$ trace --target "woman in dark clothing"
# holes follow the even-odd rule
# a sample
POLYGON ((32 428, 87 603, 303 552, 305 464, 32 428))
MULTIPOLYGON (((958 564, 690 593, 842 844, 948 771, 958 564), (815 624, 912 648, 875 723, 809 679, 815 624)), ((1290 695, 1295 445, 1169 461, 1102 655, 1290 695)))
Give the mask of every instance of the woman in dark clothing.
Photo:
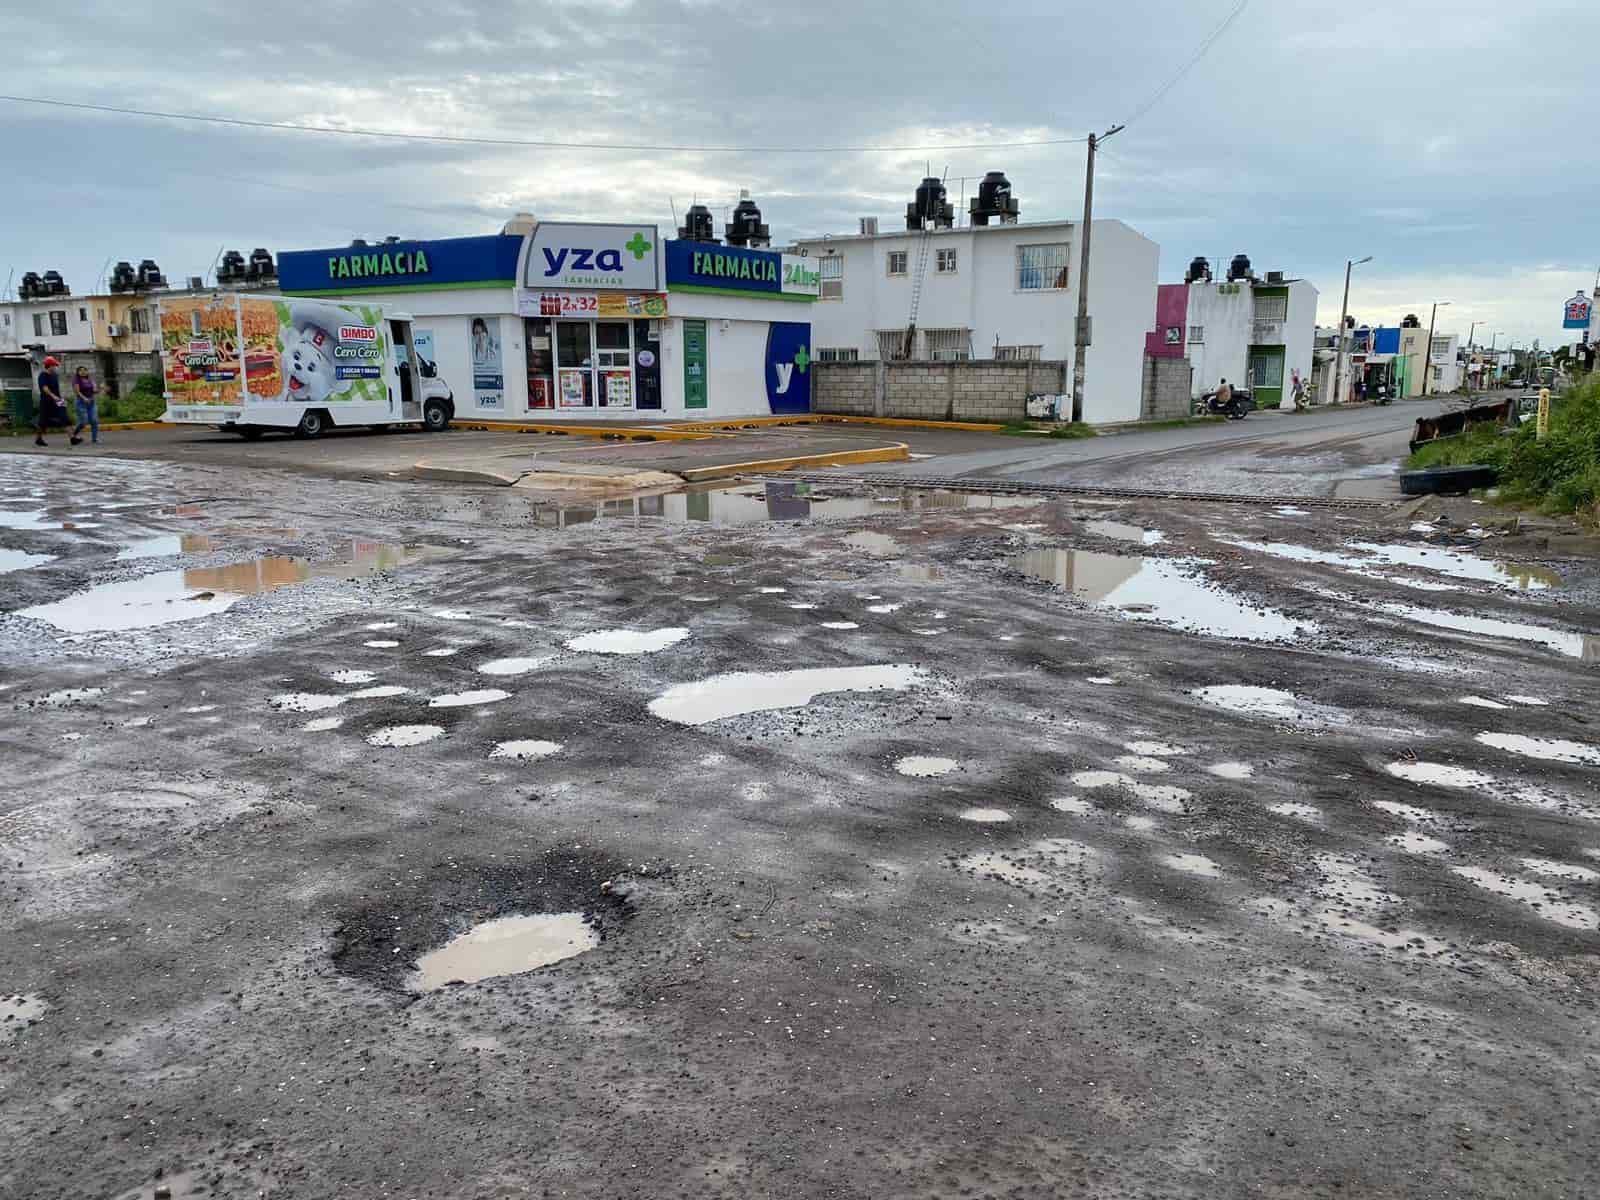
POLYGON ((36 433, 35 446, 47 446, 43 436, 51 426, 59 427, 70 424, 65 404, 61 397, 59 377, 56 371, 60 364, 54 356, 47 356, 44 360, 42 369, 37 378, 39 393, 39 403, 36 418, 36 433))
POLYGON ((86 427, 90 429, 92 444, 98 444, 99 429, 96 398, 96 385, 86 366, 80 365, 75 372, 74 382, 77 422, 71 436, 71 444, 76 445, 82 442, 82 432, 86 427))

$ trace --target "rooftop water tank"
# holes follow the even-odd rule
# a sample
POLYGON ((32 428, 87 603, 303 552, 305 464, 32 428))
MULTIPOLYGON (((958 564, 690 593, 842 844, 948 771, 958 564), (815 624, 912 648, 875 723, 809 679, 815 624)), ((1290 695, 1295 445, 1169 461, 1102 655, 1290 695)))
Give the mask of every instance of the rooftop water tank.
POLYGON ((715 235, 715 224, 712 214, 706 205, 695 203, 686 211, 684 224, 678 230, 680 239, 706 243, 716 243, 720 240, 715 235))
POLYGON ((39 274, 33 271, 24 272, 18 290, 19 298, 26 300, 39 297, 44 294, 42 280, 39 274))
POLYGON ((161 272, 156 262, 152 259, 142 259, 138 269, 138 286, 144 288, 167 287, 167 279, 161 272))
POLYGON ((217 267, 216 274, 219 283, 230 283, 243 281, 246 277, 247 271, 246 262, 243 255, 238 250, 228 250, 223 255, 217 267))
POLYGON ((42 280, 44 294, 52 296, 63 296, 71 294, 69 289, 59 271, 52 269, 43 273, 42 280))
POLYGON ((731 220, 725 225, 725 237, 728 245, 759 247, 770 245, 770 230, 768 225, 762 223, 760 210, 750 197, 748 190, 741 190, 740 198, 733 211, 731 220))
POLYGON ((264 248, 258 248, 254 248, 249 258, 248 267, 248 277, 253 281, 264 281, 274 279, 278 276, 272 254, 264 248))
POLYGON ((1230 262, 1227 278, 1229 282, 1245 281, 1253 279, 1250 260, 1247 255, 1241 253, 1234 255, 1230 262))
POLYGON ((133 291, 137 286, 137 275, 131 263, 124 260, 116 263, 110 275, 109 288, 112 293, 123 293, 133 291))
POLYGON ((977 196, 969 203, 969 215, 973 226, 986 226, 992 218, 1003 224, 1017 223, 1020 205, 1011 192, 1011 184, 1002 171, 989 171, 979 184, 977 196))
POLYGON ((1192 259, 1185 276, 1185 283, 1193 283, 1203 281, 1210 281, 1212 277, 1212 272, 1207 259, 1202 256, 1197 256, 1192 259))
POLYGON ((946 199, 947 192, 944 184, 936 177, 929 176, 924 178, 917 188, 914 201, 906 208, 906 226, 908 230, 918 230, 929 227, 936 228, 951 228, 954 222, 954 208, 946 199))

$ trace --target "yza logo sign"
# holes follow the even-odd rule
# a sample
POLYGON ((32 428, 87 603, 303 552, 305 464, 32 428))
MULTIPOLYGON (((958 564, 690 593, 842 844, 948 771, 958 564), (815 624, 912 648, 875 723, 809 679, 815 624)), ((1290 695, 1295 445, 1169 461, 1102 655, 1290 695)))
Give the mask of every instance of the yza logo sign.
POLYGON ((809 323, 791 322, 774 322, 769 327, 766 358, 766 380, 770 412, 777 414, 802 414, 811 412, 811 366, 813 362, 809 348, 811 341, 811 327, 809 323))
POLYGON ((655 231, 651 226, 561 225, 541 224, 530 237, 524 258, 523 286, 533 288, 567 288, 583 290, 658 290, 658 277, 655 231))

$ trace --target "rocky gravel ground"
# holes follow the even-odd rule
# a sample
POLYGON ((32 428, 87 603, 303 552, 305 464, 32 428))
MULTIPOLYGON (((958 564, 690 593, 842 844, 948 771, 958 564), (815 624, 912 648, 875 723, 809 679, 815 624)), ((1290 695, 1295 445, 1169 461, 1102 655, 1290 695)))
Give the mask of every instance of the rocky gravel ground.
POLYGON ((23 1197, 1469 1197, 1587 1197, 1600 1173, 1595 1003, 1600 981, 1600 730, 1594 723, 1600 576, 1577 535, 1462 499, 1406 509, 974 498, 746 482, 724 492, 562 508, 519 493, 163 464, 0 457, 0 929, 0 1195, 23 1197), (419 962, 446 945, 488 957, 511 917, 575 916, 535 969, 431 987, 419 962))

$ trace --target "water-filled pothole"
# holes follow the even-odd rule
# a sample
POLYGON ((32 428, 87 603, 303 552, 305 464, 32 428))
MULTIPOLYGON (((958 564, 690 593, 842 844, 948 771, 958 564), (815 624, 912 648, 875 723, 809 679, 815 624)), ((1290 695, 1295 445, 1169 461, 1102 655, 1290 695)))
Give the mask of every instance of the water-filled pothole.
POLYGON ((653 715, 681 724, 700 725, 733 716, 805 706, 818 694, 852 691, 902 691, 924 681, 926 672, 905 663, 851 667, 806 669, 777 672, 738 672, 714 676, 704 680, 675 685, 648 704, 653 715))
POLYGON ((579 912, 503 917, 481 923, 420 958, 410 982, 411 991, 432 991, 452 983, 473 983, 485 979, 524 973, 576 956, 600 944, 600 932, 579 912))
POLYGON ((1076 597, 1115 611, 1124 618, 1157 623, 1186 632, 1256 641, 1284 641, 1318 630, 1313 622, 1296 619, 1264 606, 1258 606, 1209 583, 1194 560, 1168 560, 1051 548, 1028 551, 1009 560, 1013 569, 1071 592, 1076 597))
POLYGON ((598 630, 576 636, 565 643, 567 649, 575 651, 619 655, 649 654, 665 649, 688 638, 689 630, 678 626, 644 631, 621 629, 598 630))
POLYGON ((45 554, 37 554, 15 549, 0 547, 0 573, 27 569, 45 564, 54 560, 56 556, 45 554))

